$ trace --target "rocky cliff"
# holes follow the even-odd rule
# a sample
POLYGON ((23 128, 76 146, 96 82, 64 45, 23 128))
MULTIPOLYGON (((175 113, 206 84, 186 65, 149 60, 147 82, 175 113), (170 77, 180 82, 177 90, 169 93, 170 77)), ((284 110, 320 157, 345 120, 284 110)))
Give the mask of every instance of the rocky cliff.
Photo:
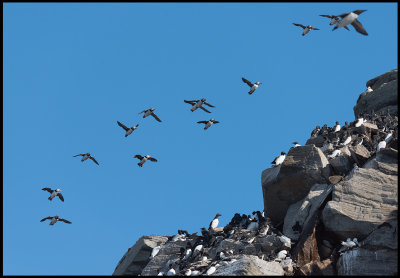
POLYGON ((335 131, 334 127, 316 127, 305 145, 291 148, 282 164, 263 171, 261 177, 265 213, 253 212, 253 216, 235 214, 229 224, 224 227, 208 231, 204 230, 198 235, 179 230, 175 236, 143 236, 130 248, 117 265, 113 275, 161 275, 169 272, 184 275, 381 275, 397 275, 397 257, 398 157, 397 70, 393 70, 368 81, 366 85, 371 87, 373 91, 361 93, 354 110, 356 119, 335 131))

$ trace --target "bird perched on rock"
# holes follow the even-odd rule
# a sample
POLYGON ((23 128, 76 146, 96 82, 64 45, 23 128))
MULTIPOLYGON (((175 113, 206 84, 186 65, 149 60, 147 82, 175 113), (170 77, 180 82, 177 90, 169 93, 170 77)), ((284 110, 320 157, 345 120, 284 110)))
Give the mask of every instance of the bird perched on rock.
POLYGON ((137 158, 141 161, 137 164, 141 167, 143 167, 143 164, 148 160, 149 160, 153 162, 157 162, 157 159, 154 158, 149 155, 144 156, 144 157, 140 155, 139 156, 138 154, 133 157, 136 158, 137 158))
POLYGON ((218 226, 219 222, 218 217, 223 215, 220 215, 222 214, 217 213, 213 220, 210 223, 209 227, 209 231, 212 230, 213 230, 218 226))
POLYGON ((363 141, 366 136, 363 134, 359 135, 357 135, 357 136, 353 142, 352 144, 353 146, 362 145, 363 141))
POLYGON ((96 159, 89 154, 91 153, 88 153, 84 154, 79 154, 72 157, 82 156, 81 162, 83 162, 89 158, 95 163, 98 165, 100 164, 95 160, 96 159))
POLYGON ((69 224, 73 223, 65 219, 61 218, 57 215, 52 217, 50 216, 49 216, 39 221, 42 222, 49 219, 50 220, 51 220, 49 225, 54 225, 57 221, 61 221, 66 223, 69 224))
POLYGON ((169 269, 166 275, 169 276, 173 276, 177 273, 176 272, 173 267, 173 264, 170 264, 169 267, 169 269))
POLYGON ((352 138, 351 134, 349 130, 348 131, 347 129, 346 134, 343 138, 343 143, 342 141, 341 145, 344 146, 350 143, 352 138))
POLYGON ((281 152, 281 155, 276 157, 271 163, 275 166, 277 166, 283 163, 284 160, 286 156, 286 153, 285 152, 281 152))
POLYGON ((286 258, 287 254, 287 250, 282 250, 277 254, 277 258, 276 259, 280 260, 284 260, 286 258))
POLYGON ((315 129, 312 131, 311 136, 311 137, 315 137, 319 134, 320 130, 320 126, 317 125, 315 129))
POLYGON ((355 123, 355 127, 359 127, 359 126, 363 125, 364 121, 363 115, 361 114, 358 118, 355 123))
POLYGON ((295 145, 291 148, 295 148, 301 146, 297 141, 296 141, 291 144, 295 145))
POLYGON ((338 16, 342 18, 333 29, 333 30, 337 30, 335 29, 346 26, 350 24, 354 27, 356 31, 364 35, 368 35, 368 34, 362 25, 357 19, 360 14, 366 11, 367 10, 355 10, 355 11, 348 13, 344 13, 338 16))
POLYGON ((158 117, 153 111, 156 109, 154 108, 149 108, 151 109, 144 110, 141 112, 137 114, 139 114, 144 113, 143 118, 144 118, 150 115, 154 117, 158 122, 162 122, 161 121, 158 117))
POLYGON ((341 150, 340 149, 336 149, 336 151, 335 149, 331 155, 328 155, 328 158, 333 158, 337 156, 341 153, 341 150))
POLYGON ((341 127, 338 121, 336 121, 336 124, 333 131, 336 132, 340 131, 341 127))
POLYGON ((378 153, 381 149, 386 148, 387 143, 385 142, 387 141, 383 140, 379 142, 377 146, 377 151, 378 153))
POLYGON ((258 88, 260 84, 263 84, 260 82, 252 83, 248 80, 243 77, 242 76, 242 81, 245 83, 251 88, 249 92, 247 93, 250 95, 258 88))
POLYGON ((208 121, 199 121, 196 123, 201 123, 205 124, 204 130, 206 130, 213 124, 217 124, 220 122, 218 121, 217 121, 213 118, 208 121))
POLYGON ((369 85, 366 90, 367 91, 362 92, 364 93, 368 93, 373 91, 373 90, 369 85))
POLYGON ((184 102, 192 105, 191 111, 193 112, 199 108, 208 113, 212 113, 211 112, 204 108, 202 105, 206 105, 213 108, 216 107, 212 105, 208 103, 207 103, 205 98, 203 98, 199 100, 193 100, 187 101, 189 100, 184 100, 184 102))
POLYGON ((355 238, 352 240, 349 238, 347 238, 346 242, 341 242, 342 247, 338 250, 339 253, 342 252, 346 251, 350 249, 359 245, 357 238, 355 238))
POLYGON ((58 196, 61 201, 64 202, 64 199, 62 194, 58 192, 62 191, 60 190, 62 189, 57 189, 53 190, 50 188, 42 188, 43 191, 47 191, 51 194, 48 199, 49 200, 51 201, 54 197, 58 196))
POLYGON ((302 25, 303 24, 292 23, 296 26, 298 26, 304 29, 303 30, 302 36, 306 35, 310 30, 321 30, 310 25, 306 26, 302 25))
POLYGON ((154 258, 158 253, 160 251, 161 247, 162 246, 157 246, 153 248, 150 256, 150 259, 154 258))
POLYGON ((134 130, 138 128, 139 124, 138 124, 135 126, 133 126, 129 128, 127 127, 123 124, 118 121, 117 120, 118 125, 124 129, 126 131, 125 136, 126 137, 131 134, 134 130))

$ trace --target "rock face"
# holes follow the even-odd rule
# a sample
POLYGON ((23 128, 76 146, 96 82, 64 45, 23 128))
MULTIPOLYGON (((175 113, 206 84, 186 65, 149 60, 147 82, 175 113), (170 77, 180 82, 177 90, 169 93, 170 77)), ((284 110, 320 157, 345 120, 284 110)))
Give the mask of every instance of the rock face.
POLYGON ((327 159, 321 150, 313 145, 307 145, 293 148, 289 151, 283 163, 276 167, 264 170, 262 174, 262 187, 264 199, 264 209, 269 217, 274 221, 279 222, 284 218, 290 205, 295 203, 304 198, 308 193, 314 184, 322 184, 327 182, 331 171, 329 163, 327 159))
POLYGON ((365 86, 370 86, 374 91, 367 93, 365 92, 361 94, 354 109, 354 113, 356 117, 361 113, 369 113, 373 110, 377 113, 389 109, 390 113, 394 115, 398 113, 398 100, 397 96, 398 84, 397 69, 395 69, 372 79, 367 82, 365 86))
POLYGON ((290 149, 282 165, 264 170, 261 177, 265 216, 260 212, 253 212, 253 216, 236 213, 228 225, 209 231, 203 229, 200 235, 178 230, 178 234, 186 236, 174 242, 171 237, 143 236, 127 252, 117 265, 113 275, 156 275, 160 272, 166 273, 170 266, 181 276, 187 271, 198 272, 194 275, 207 275, 208 270, 216 270, 211 275, 364 275, 397 275, 398 245, 397 213, 398 209, 398 126, 397 107, 397 69, 368 81, 366 86, 371 86, 374 91, 362 94, 354 108, 355 114, 364 113, 365 123, 356 126, 356 120, 345 124, 339 131, 327 126, 315 129, 305 145, 290 149), (359 243, 350 248, 343 248, 346 240, 358 238, 359 243), (150 260, 150 253, 155 246, 161 246, 159 253, 150 260), (202 250, 185 258, 186 252, 197 248, 202 250), (377 150, 378 143, 385 140, 387 144, 385 148, 377 150), (350 134, 351 142, 343 144, 350 134))
POLYGON ((219 267, 213 275, 220 276, 260 276, 264 275, 273 276, 284 276, 284 271, 280 263, 276 262, 269 262, 260 259, 256 256, 248 255, 243 255, 236 261, 228 265, 219 267))
POLYGON ((370 169, 358 168, 350 179, 342 183, 336 184, 333 190, 332 201, 328 202, 322 213, 322 219, 327 230, 331 231, 341 238, 366 236, 379 225, 388 220, 396 216, 398 200, 397 197, 397 175, 387 175, 375 169, 370 169))
POLYGON ((149 257, 153 248, 160 245, 164 244, 168 238, 166 237, 155 235, 146 235, 142 237, 130 248, 119 262, 113 274, 114 275, 139 275, 142 271, 149 261, 149 257))

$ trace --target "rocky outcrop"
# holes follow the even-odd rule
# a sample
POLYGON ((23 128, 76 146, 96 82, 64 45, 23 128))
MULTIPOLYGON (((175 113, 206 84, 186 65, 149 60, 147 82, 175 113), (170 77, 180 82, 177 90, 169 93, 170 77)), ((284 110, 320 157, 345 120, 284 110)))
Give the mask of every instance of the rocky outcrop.
POLYGON ((398 74, 397 69, 391 71, 369 80, 366 84, 367 88, 369 86, 374 90, 370 93, 365 92, 361 94, 354 109, 354 113, 356 117, 361 113, 371 113, 371 111, 375 111, 377 113, 389 110, 390 113, 394 115, 398 113, 398 100, 397 96, 398 84, 398 74))
POLYGON ((141 274, 143 269, 149 261, 149 257, 153 248, 163 244, 169 239, 166 237, 155 235, 144 235, 130 248, 119 262, 113 274, 114 275, 137 275, 141 274))
POLYGON ((327 182, 331 170, 327 159, 321 150, 313 145, 307 145, 293 148, 289 151, 283 164, 276 167, 264 170, 262 174, 262 187, 264 199, 264 209, 272 221, 279 222, 284 218, 290 205, 295 203, 304 198, 308 193, 314 184, 323 184, 327 182))
MULTIPOLYGON (((364 113, 365 122, 358 126, 354 120, 337 131, 332 127, 316 128, 304 146, 292 147, 281 165, 264 170, 261 177, 265 217, 259 212, 254 212, 253 216, 236 214, 227 226, 208 231, 202 230, 201 235, 185 233, 184 237, 173 241, 172 237, 144 236, 126 253, 117 266, 114 275, 156 275, 160 272, 166 273, 170 266, 181 276, 187 271, 197 272, 194 275, 207 275, 207 271, 214 271, 212 275, 397 275, 398 245, 397 215, 398 205, 398 117, 393 113, 397 108, 397 70, 376 77, 366 83, 375 91, 362 94, 354 108, 355 114, 364 113), (149 259, 151 251, 155 246, 162 246, 155 258, 149 259), (196 247, 202 249, 194 255, 184 256, 188 250, 196 247), (346 248, 342 245, 347 240, 354 239, 354 245, 346 248), (377 149, 378 142, 386 141, 386 148, 377 149), (344 144, 347 134, 351 135, 351 142, 344 144)), ((182 235, 183 231, 178 230, 178 234, 182 235)))

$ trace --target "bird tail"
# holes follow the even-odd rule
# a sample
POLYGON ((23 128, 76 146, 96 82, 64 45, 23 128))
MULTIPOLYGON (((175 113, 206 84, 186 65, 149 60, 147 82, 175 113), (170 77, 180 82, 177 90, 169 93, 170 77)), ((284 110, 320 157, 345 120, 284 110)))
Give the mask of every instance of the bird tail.
POLYGON ((251 90, 247 93, 250 95, 255 91, 251 91, 251 90))
POLYGON ((333 31, 338 28, 338 25, 337 25, 331 30, 333 31))
POLYGON ((48 199, 49 200, 51 201, 52 199, 51 195, 48 199))
POLYGON ((142 165, 139 161, 138 165, 141 167, 142 167, 142 165))

